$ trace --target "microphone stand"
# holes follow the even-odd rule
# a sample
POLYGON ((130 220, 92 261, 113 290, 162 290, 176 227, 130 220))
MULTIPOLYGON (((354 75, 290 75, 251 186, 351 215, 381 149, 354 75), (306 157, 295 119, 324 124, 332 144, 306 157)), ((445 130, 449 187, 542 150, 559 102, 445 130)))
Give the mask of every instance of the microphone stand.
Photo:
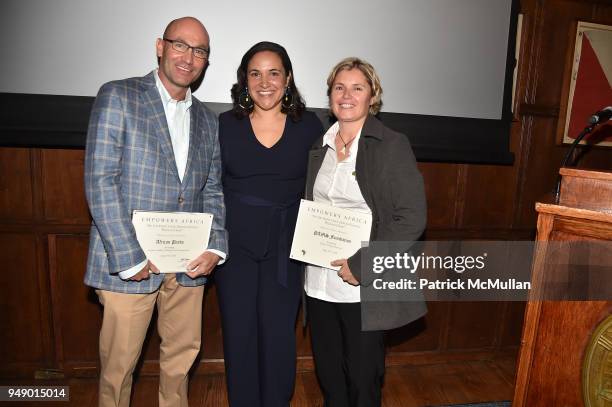
MULTIPOLYGON (((587 135, 593 131, 593 129, 600 123, 592 123, 583 129, 579 135, 574 141, 568 151, 560 167, 566 167, 568 164, 570 158, 574 152, 577 146, 582 140, 587 135)), ((554 199, 556 204, 559 204, 561 182, 562 178, 560 174, 557 177, 557 181, 556 186, 554 192, 554 199)))

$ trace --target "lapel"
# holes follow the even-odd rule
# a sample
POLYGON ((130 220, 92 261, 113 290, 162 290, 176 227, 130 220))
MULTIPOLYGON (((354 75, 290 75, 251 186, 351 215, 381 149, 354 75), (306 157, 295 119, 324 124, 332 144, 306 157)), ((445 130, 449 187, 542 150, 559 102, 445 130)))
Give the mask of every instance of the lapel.
POLYGON ((189 114, 190 114, 189 143, 187 161, 181 189, 184 190, 192 174, 191 167, 198 148, 202 145, 200 138, 199 126, 200 116, 198 113, 197 102, 192 94, 192 103, 189 114))
POLYGON ((309 153, 308 170, 307 174, 306 185, 305 198, 309 200, 313 200, 313 195, 314 183, 317 175, 322 165, 328 146, 321 146, 322 142, 322 137, 316 141, 314 145, 318 147, 310 149, 309 153))
POLYGON ((355 170, 357 183, 364 199, 374 213, 376 210, 370 186, 369 178, 376 165, 373 151, 376 147, 375 144, 381 141, 384 127, 381 122, 372 115, 368 115, 362 129, 356 161, 355 170))
POLYGON ((160 95, 155 83, 155 70, 144 77, 143 93, 141 95, 142 100, 145 107, 146 118, 152 122, 155 135, 167 160, 177 179, 180 182, 168 126, 164 110, 160 95))

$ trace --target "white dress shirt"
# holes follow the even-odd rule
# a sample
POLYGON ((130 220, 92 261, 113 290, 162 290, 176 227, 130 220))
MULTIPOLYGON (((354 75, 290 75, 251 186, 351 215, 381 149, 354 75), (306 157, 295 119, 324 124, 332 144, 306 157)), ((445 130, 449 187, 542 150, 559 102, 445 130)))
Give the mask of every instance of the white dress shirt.
MULTIPOLYGON (((349 148, 349 156, 338 163, 336 150, 334 141, 339 129, 339 123, 334 123, 323 137, 323 146, 329 146, 314 184, 313 197, 314 201, 331 205, 337 207, 356 211, 371 214, 371 211, 364 199, 355 177, 355 167, 361 130, 360 130, 349 148)), ((360 302, 360 288, 346 283, 337 275, 337 271, 308 264, 306 268, 305 285, 305 290, 308 296, 326 301, 340 303, 351 303, 360 302)))
MULTIPOLYGON (((186 95, 184 100, 179 101, 172 99, 159 77, 157 69, 154 75, 158 91, 159 91, 165 114, 174 154, 175 161, 181 183, 185 173, 188 156, 189 146, 190 122, 190 110, 192 103, 192 98, 191 91, 188 87, 186 95)), ((146 266, 147 260, 144 261, 126 270, 119 272, 120 278, 126 280, 137 274, 141 270, 146 266)), ((217 250, 211 249, 209 251, 221 257, 219 264, 225 262, 226 254, 217 250)))

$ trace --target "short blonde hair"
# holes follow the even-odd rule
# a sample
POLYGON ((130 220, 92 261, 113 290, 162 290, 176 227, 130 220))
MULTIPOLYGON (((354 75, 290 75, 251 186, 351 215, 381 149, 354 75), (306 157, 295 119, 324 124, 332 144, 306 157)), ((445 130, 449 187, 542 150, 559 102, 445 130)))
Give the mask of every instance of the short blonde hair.
POLYGON ((327 93, 328 99, 331 94, 332 87, 335 79, 339 72, 344 70, 359 69, 364 75, 371 88, 373 101, 369 108, 369 113, 375 115, 379 112, 382 106, 382 94, 383 92, 380 80, 373 66, 368 62, 356 57, 349 57, 340 61, 331 71, 327 79, 327 93))

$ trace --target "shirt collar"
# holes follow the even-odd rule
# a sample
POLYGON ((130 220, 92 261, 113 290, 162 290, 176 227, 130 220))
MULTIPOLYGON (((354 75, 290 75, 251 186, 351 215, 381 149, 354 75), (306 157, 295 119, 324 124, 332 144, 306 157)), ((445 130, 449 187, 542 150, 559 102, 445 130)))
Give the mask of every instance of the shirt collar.
POLYGON ((163 84, 159 76, 159 71, 160 70, 156 69, 154 74, 156 85, 160 94, 164 106, 166 106, 172 101, 177 103, 185 101, 185 105, 186 109, 190 108, 192 104, 192 100, 191 89, 188 87, 185 98, 183 101, 177 101, 172 98, 163 84))
MULTIPOLYGON (((339 129, 339 123, 335 122, 327 131, 323 137, 323 141, 322 145, 323 147, 327 145, 330 148, 335 151, 335 138, 338 133, 339 129)), ((354 140, 351 144, 349 148, 349 155, 346 160, 350 161, 355 159, 358 149, 358 145, 361 134, 363 127, 358 132, 354 140)))

